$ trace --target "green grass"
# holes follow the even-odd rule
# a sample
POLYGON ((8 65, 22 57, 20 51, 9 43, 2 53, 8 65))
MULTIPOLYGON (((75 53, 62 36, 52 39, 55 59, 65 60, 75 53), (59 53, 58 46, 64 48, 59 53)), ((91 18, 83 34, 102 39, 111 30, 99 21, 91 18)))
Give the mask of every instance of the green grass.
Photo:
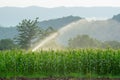
POLYGON ((83 78, 99 78, 103 77, 110 78, 120 78, 120 50, 106 49, 80 49, 78 50, 67 50, 55 51, 51 50, 47 51, 42 51, 35 52, 19 50, 0 51, 0 77, 10 78, 13 77, 24 77, 37 78, 56 77, 64 77, 83 78))

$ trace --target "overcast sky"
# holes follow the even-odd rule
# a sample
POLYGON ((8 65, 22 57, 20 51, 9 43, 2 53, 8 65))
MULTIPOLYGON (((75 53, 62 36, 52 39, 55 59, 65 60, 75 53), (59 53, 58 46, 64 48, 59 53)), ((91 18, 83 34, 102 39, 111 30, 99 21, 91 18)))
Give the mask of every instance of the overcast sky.
POLYGON ((73 7, 84 6, 88 7, 93 6, 110 6, 115 7, 120 6, 120 0, 0 0, 0 6, 3 6, 1 7, 6 6, 15 6, 20 7, 33 6, 48 7, 56 7, 63 6, 71 7, 75 6, 73 7))

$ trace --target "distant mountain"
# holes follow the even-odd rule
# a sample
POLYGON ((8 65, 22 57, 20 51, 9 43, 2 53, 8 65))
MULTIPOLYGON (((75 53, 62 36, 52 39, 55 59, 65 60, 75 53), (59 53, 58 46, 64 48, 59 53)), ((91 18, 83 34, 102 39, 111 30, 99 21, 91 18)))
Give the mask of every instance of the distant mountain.
POLYGON ((62 27, 67 25, 71 23, 79 20, 83 18, 81 18, 76 16, 67 16, 69 17, 65 17, 54 19, 43 21, 38 23, 39 26, 43 28, 53 27, 55 29, 60 29, 62 27))
POLYGON ((112 19, 117 21, 120 22, 120 14, 116 15, 114 15, 112 19))
POLYGON ((4 39, 9 38, 13 39, 18 33, 16 29, 16 27, 10 27, 6 28, 4 27, 0 27, 0 39, 4 39))
POLYGON ((4 26, 16 26, 21 20, 30 18, 31 19, 35 19, 33 18, 39 17, 40 21, 52 19, 56 19, 57 18, 71 15, 76 16, 87 17, 85 18, 93 17, 102 18, 100 17, 105 18, 110 18, 115 14, 116 14, 120 13, 120 7, 60 7, 52 8, 48 8, 38 7, 32 6, 30 7, 26 7, 22 8, 18 7, 0 7, 0 24, 4 26))
MULTIPOLYGON (((85 34, 89 35, 89 36, 97 39, 103 41, 108 41, 113 40, 120 41, 120 34, 119 36, 120 30, 120 22, 116 19, 117 17, 115 19, 115 15, 113 18, 106 20, 95 20, 89 21, 85 19, 80 18, 80 17, 79 17, 70 16, 66 17, 55 19, 44 21, 43 21, 39 23, 38 22, 39 27, 41 27, 45 29, 46 28, 50 26, 54 27, 56 29, 62 28, 63 31, 61 33, 60 31, 56 40, 60 43, 65 45, 69 39, 74 37, 79 34, 80 35, 85 34), (64 31, 63 27, 66 26, 64 31)), ((0 39, 10 38, 14 38, 18 33, 16 29, 16 27, 12 27, 6 28, 0 27, 0 39)))
MULTIPOLYGON (((69 24, 73 22, 75 22, 81 19, 82 19, 82 18, 75 16, 77 17, 73 16, 68 16, 66 17, 55 19, 44 21, 42 21, 38 23, 38 26, 44 29, 45 29, 51 26, 52 27, 55 29, 58 29, 69 24)), ((4 27, 0 27, 0 39, 11 38, 15 38, 13 37, 17 36, 18 32, 17 33, 16 27, 6 27, 8 28, 4 27)))

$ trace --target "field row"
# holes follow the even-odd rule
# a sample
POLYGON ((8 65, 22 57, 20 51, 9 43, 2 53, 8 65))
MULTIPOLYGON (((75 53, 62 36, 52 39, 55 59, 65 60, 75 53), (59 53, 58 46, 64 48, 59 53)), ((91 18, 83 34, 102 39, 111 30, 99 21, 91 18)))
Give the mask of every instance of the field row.
POLYGON ((95 77, 91 75, 94 74, 96 74, 94 75, 100 77, 100 75, 106 75, 111 76, 120 75, 120 50, 116 50, 108 49, 104 50, 100 49, 80 49, 78 50, 72 50, 54 51, 53 50, 45 51, 34 52, 28 51, 28 52, 20 50, 2 51, 0 51, 0 77, 16 77, 25 76, 34 75, 33 77, 37 76, 38 77, 42 77, 46 76, 51 77, 58 77, 62 76, 64 77, 69 75, 71 77, 80 77, 81 74, 90 77, 95 77))

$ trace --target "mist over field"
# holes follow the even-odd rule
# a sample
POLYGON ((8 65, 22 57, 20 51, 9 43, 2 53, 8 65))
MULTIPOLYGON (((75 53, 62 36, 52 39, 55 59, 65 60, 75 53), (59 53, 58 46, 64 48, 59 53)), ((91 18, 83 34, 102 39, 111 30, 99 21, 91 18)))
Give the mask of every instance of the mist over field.
POLYGON ((0 80, 120 80, 120 0, 0 0, 0 80))
POLYGON ((70 27, 69 28, 65 30, 65 32, 61 34, 58 38, 58 40, 62 43, 67 43, 67 40, 70 38, 72 38, 76 36, 76 35, 80 35, 85 34, 97 39, 103 41, 105 41, 112 40, 110 41, 115 40, 120 41, 120 34, 119 36, 120 29, 119 31, 120 27, 120 22, 119 22, 112 20, 103 20, 93 21, 95 20, 91 21, 88 21, 84 19, 82 20, 80 20, 71 24, 67 25, 68 26, 72 26, 70 27))
POLYGON ((61 46, 57 46, 55 47, 55 46, 57 42, 58 45, 67 46, 68 46, 69 40, 70 39, 75 37, 79 35, 88 35, 94 39, 96 39, 102 42, 107 41, 118 41, 119 43, 120 39, 120 34, 119 36, 120 29, 119 31, 120 27, 120 22, 117 22, 119 21, 108 19, 110 20, 93 20, 89 21, 85 19, 81 19, 81 20, 75 22, 71 22, 73 23, 67 25, 60 29, 55 33, 57 35, 52 34, 55 36, 53 37, 54 36, 50 36, 54 38, 52 38, 45 43, 43 44, 46 44, 42 47, 46 48, 46 47, 48 48, 57 48, 61 46), (54 47, 52 47, 53 45, 54 47))
MULTIPOLYGON (((47 8, 31 6, 32 7, 22 7, 24 8, 16 7, 1 7, 0 10, 0 17, 1 15, 0 25, 7 25, 5 26, 1 26, 0 29, 0 35, 1 33, 0 39, 12 39, 16 38, 19 34, 16 27, 21 20, 24 19, 32 19, 36 17, 39 17, 39 22, 38 20, 37 25, 40 29, 41 30, 40 35, 42 35, 42 38, 36 42, 31 44, 33 46, 34 46, 38 43, 45 43, 40 46, 43 48, 53 48, 70 47, 70 45, 73 45, 79 43, 84 43, 86 42, 76 41, 73 39, 79 40, 80 38, 76 36, 80 36, 83 37, 83 41, 89 42, 90 40, 90 38, 95 39, 97 40, 92 42, 96 42, 98 39, 98 42, 102 42, 95 45, 97 48, 99 44, 101 44, 99 47, 103 46, 103 44, 105 41, 116 41, 116 43, 112 42, 109 42, 111 43, 106 45, 117 44, 120 40, 120 34, 119 36, 120 28, 120 22, 119 7, 63 7, 51 8, 47 8), (88 37, 88 41, 86 40, 87 38, 84 40, 84 35, 87 35, 88 37), (49 37, 55 34, 53 33, 58 34, 52 38, 49 37), (48 38, 46 37, 51 38, 45 42, 43 41, 48 38), (73 40, 73 42, 72 42, 69 40, 73 40), (11 25, 12 27, 9 26, 11 25)), ((86 45, 87 46, 91 47, 90 43, 95 44, 91 42, 86 45)), ((78 46, 82 44, 79 44, 75 46, 77 46, 80 48, 82 47, 78 46)))

